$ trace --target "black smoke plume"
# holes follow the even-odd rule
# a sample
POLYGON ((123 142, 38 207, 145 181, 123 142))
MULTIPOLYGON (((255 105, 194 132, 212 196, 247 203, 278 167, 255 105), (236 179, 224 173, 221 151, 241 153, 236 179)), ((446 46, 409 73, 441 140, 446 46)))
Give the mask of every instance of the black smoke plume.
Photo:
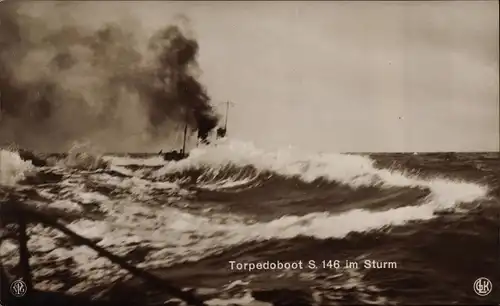
MULTIPOLYGON (((191 131, 198 130, 198 135, 203 141, 217 124, 218 120, 205 88, 196 80, 198 44, 194 39, 188 38, 178 26, 170 25, 146 37, 137 34, 136 30, 121 23, 108 23, 95 28, 67 21, 55 22, 63 15, 62 5, 55 4, 48 16, 32 14, 25 8, 29 4, 0 3, 0 91, 1 95, 0 116, 0 144, 12 142, 26 148, 42 150, 66 150, 75 141, 85 139, 108 150, 142 150, 141 145, 158 144, 183 131, 185 121, 191 131)), ((95 3, 97 10, 100 3, 95 3)))

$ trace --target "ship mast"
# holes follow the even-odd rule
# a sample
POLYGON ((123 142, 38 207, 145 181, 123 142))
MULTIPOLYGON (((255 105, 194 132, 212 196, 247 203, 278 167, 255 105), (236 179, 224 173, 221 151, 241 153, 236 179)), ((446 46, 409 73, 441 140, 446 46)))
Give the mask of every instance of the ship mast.
POLYGON ((230 101, 225 101, 227 102, 221 102, 226 104, 226 111, 224 123, 224 126, 217 129, 217 138, 222 138, 226 136, 227 131, 228 119, 229 109, 230 105, 234 105, 234 103, 230 101))
POLYGON ((187 136, 188 124, 188 113, 186 109, 185 120, 184 132, 183 139, 183 144, 181 152, 181 154, 185 154, 187 136))
POLYGON ((229 101, 224 102, 226 103, 226 113, 225 120, 224 129, 227 130, 227 129, 228 118, 229 106, 231 102, 229 101))

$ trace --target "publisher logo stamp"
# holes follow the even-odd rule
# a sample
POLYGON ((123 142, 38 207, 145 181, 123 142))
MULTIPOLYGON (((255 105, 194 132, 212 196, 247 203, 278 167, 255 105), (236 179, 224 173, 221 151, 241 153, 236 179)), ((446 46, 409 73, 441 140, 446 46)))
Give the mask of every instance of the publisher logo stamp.
POLYGON ((493 287, 492 283, 488 278, 482 277, 480 278, 479 278, 474 282, 473 287, 475 293, 480 296, 485 296, 489 295, 492 291, 493 287))
POLYGON ((10 290, 11 294, 16 297, 22 297, 26 294, 27 290, 27 286, 25 282, 21 280, 15 280, 15 281, 11 283, 10 290))

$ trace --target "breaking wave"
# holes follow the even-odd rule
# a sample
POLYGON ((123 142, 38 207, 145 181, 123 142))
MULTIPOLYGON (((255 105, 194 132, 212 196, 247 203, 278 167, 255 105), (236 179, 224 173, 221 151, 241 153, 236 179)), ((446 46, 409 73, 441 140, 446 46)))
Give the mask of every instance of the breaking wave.
POLYGON ((423 179, 416 175, 393 169, 382 169, 375 167, 374 161, 368 157, 351 154, 310 154, 292 149, 287 149, 275 152, 268 152, 258 149, 249 143, 235 141, 194 149, 187 159, 169 163, 160 169, 155 171, 152 176, 156 178, 168 178, 174 176, 178 177, 187 174, 194 175, 198 183, 208 181, 227 187, 231 184, 236 185, 259 180, 263 181, 277 176, 287 179, 298 179, 305 183, 311 183, 319 181, 333 182, 349 186, 354 189, 364 187, 390 188, 395 187, 415 187, 429 189, 432 194, 431 201, 447 206, 453 205, 460 202, 469 202, 485 196, 488 192, 487 187, 476 184, 439 177, 423 179))
POLYGON ((0 149, 0 185, 8 185, 10 186, 15 184, 19 181, 25 178, 25 174, 34 168, 32 164, 21 159, 21 157, 15 152, 7 150, 0 149))
POLYGON ((77 143, 78 142, 73 144, 73 145, 64 159, 60 160, 59 164, 71 168, 83 170, 88 170, 105 169, 110 165, 103 158, 104 154, 91 145, 90 142, 77 143))

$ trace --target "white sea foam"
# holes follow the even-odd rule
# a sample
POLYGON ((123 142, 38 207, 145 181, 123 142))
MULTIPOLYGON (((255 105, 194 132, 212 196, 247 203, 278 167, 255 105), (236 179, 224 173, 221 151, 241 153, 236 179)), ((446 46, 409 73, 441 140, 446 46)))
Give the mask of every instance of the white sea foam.
POLYGON ((106 156, 102 159, 109 161, 114 165, 121 166, 132 165, 155 166, 160 166, 165 165, 166 161, 160 156, 156 156, 145 158, 122 157, 112 156, 106 156))
POLYGON ((56 163, 61 166, 83 170, 93 170, 102 168, 106 168, 108 166, 107 162, 103 158, 103 153, 98 149, 92 146, 91 142, 75 142, 68 152, 67 157, 61 160, 56 163))
POLYGON ((284 176, 298 176, 305 181, 309 182, 321 177, 355 186, 371 184, 373 177, 368 174, 373 174, 373 161, 362 156, 339 154, 308 154, 295 150, 289 149, 273 152, 267 152, 259 149, 248 143, 236 141, 229 141, 215 146, 209 146, 197 148, 192 151, 187 159, 169 163, 156 172, 156 176, 160 177, 170 173, 183 171, 193 168, 207 167, 213 169, 219 169, 230 165, 241 166, 253 166, 259 171, 271 171, 284 176))
POLYGON ((13 185, 24 178, 27 173, 34 169, 33 165, 29 162, 22 160, 18 153, 5 150, 0 150, 0 185, 13 185))
POLYGON ((228 179, 219 180, 214 183, 211 183, 203 184, 199 187, 209 190, 216 190, 228 188, 232 188, 232 189, 250 184, 250 183, 256 179, 257 178, 246 178, 238 180, 234 180, 233 178, 226 178, 228 179))
POLYGON ((252 296, 250 292, 246 292, 243 296, 239 298, 221 299, 217 298, 206 301, 205 303, 210 306, 225 306, 238 305, 259 306, 272 306, 272 304, 259 301, 255 300, 252 296))

